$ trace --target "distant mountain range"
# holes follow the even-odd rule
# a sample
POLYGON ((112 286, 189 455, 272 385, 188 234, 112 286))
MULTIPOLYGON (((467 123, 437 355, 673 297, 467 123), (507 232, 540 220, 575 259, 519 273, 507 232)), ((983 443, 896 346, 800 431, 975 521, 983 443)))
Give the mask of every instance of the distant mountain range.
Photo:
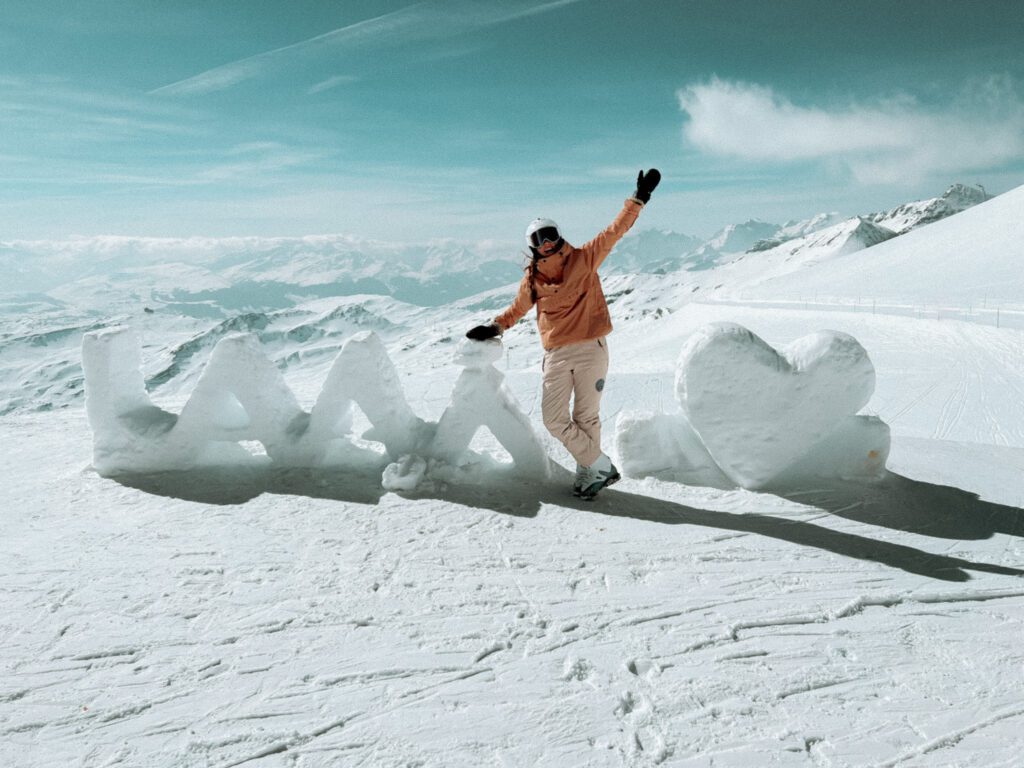
MULTIPOLYGON (((518 281, 526 256, 513 245, 489 242, 470 244, 441 240, 424 244, 398 244, 359 240, 339 235, 294 238, 196 238, 182 239, 99 237, 52 242, 28 241, 0 242, 0 269, 4 273, 6 298, 19 306, 27 293, 42 302, 83 303, 91 307, 136 306, 162 307, 193 317, 227 317, 236 312, 287 308, 312 298, 365 294, 386 295, 418 306, 437 306, 518 281)), ((755 220, 727 226, 706 241, 687 234, 649 230, 627 235, 606 265, 607 273, 705 271, 732 261, 738 253, 769 251, 789 243, 791 249, 814 248, 833 237, 847 238, 846 249, 869 246, 970 207, 989 198, 982 188, 954 184, 941 196, 842 221, 837 213, 823 213, 811 218, 779 225, 755 220)))
MULTIPOLYGON (((149 386, 171 400, 190 388, 214 344, 229 333, 255 332, 280 368, 303 379, 322 375, 346 337, 360 330, 375 329, 395 354, 429 366, 442 365, 462 328, 486 320, 508 305, 521 272, 522 256, 506 245, 439 242, 423 245, 398 245, 330 237, 194 239, 96 238, 49 243, 0 243, 0 267, 8 276, 0 300, 0 415, 14 410, 64 407, 80 401, 83 392, 80 355, 82 333, 125 322, 156 343, 146 350, 144 365, 149 386)), ((832 213, 779 225, 751 221, 725 228, 708 241, 678 233, 648 230, 628 235, 601 272, 616 326, 666 318, 690 302, 788 299, 811 296, 905 300, 907 295, 958 296, 961 303, 1019 298, 1024 290, 1020 276, 1020 201, 1024 186, 967 211, 990 197, 980 189, 954 185, 942 197, 903 205, 893 210, 844 219, 832 213)), ((525 321, 506 335, 506 345, 520 356, 536 353, 535 324, 525 321)))
POLYGON ((288 307, 309 298, 363 294, 387 295, 420 306, 434 306, 520 279, 524 256, 505 244, 468 244, 445 240, 421 244, 401 244, 359 240, 339 235, 294 238, 200 238, 180 239, 101 237, 59 241, 20 241, 0 243, 0 269, 5 275, 5 294, 45 294, 58 301, 85 300, 89 306, 107 306, 116 298, 119 304, 143 303, 153 307, 168 306, 186 315, 209 316, 213 307, 234 311, 288 307), (108 289, 116 282, 116 297, 108 289))

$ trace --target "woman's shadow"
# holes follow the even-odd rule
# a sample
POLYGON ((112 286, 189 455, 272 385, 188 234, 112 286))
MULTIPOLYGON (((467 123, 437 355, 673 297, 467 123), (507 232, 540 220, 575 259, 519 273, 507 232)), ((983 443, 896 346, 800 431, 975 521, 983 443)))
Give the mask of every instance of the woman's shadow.
POLYGON ((775 495, 825 510, 834 515, 862 523, 944 539, 965 540, 987 539, 997 533, 1013 536, 1024 536, 1024 511, 1017 508, 981 500, 978 495, 961 489, 918 481, 888 471, 883 478, 875 482, 828 480, 816 483, 812 489, 782 488, 772 490, 775 495))
MULTIPOLYGON (((484 486, 427 484, 423 490, 398 495, 410 499, 436 499, 525 518, 535 517, 544 503, 577 510, 582 513, 631 518, 661 525, 686 525, 753 534, 881 564, 937 580, 960 582, 971 580, 969 570, 1024 577, 1024 569, 970 561, 852 533, 841 532, 806 521, 755 513, 733 513, 702 509, 610 488, 593 501, 583 501, 570 495, 571 474, 558 466, 548 482, 528 482, 506 475, 484 486)), ((857 522, 947 539, 986 539, 997 533, 1024 536, 1024 510, 983 501, 976 495, 956 488, 925 483, 890 474, 876 484, 830 481, 810 489, 775 489, 771 493, 857 522)), ((381 486, 381 466, 353 470, 323 469, 227 468, 116 476, 118 483, 152 494, 216 505, 240 505, 264 493, 350 502, 374 506, 386 492, 381 486)))

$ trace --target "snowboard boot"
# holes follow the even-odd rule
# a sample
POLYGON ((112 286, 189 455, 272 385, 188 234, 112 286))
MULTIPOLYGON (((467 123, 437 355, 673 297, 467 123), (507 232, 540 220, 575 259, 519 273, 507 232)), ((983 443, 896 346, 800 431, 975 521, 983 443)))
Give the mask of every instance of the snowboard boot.
POLYGON ((589 477, 588 468, 578 463, 577 462, 573 487, 573 495, 579 497, 581 494, 585 480, 589 477))
POLYGON ((613 484, 622 478, 619 472, 606 455, 602 454, 590 467, 585 468, 587 475, 583 480, 579 497, 585 500, 592 500, 604 488, 613 484))

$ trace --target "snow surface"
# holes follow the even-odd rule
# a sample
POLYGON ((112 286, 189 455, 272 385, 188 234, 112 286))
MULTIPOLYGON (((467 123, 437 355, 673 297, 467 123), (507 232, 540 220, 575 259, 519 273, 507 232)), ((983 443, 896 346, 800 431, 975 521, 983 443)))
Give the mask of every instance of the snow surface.
MULTIPOLYGON (((466 299, 439 312, 380 297, 325 298, 233 316, 213 298, 210 318, 119 305, 105 314, 45 295, 22 296, 3 318, 0 384, 18 403, 0 421, 6 451, 0 545, 0 765, 509 766, 1018 766, 1022 749, 1024 661, 1024 331, 990 322, 795 302, 782 261, 764 268, 778 279, 747 299, 756 278, 708 271, 606 278, 615 329, 603 411, 607 435, 620 414, 649 412, 662 424, 684 415, 675 385, 676 361, 687 340, 710 323, 739 323, 776 351, 825 327, 856 339, 874 366, 875 390, 859 415, 879 418, 892 432, 887 474, 873 482, 833 477, 757 492, 724 481, 688 486, 669 473, 625 479, 589 504, 569 496, 571 459, 539 426, 540 349, 534 327, 524 322, 503 336, 504 357, 477 367, 452 364, 460 334, 509 300, 511 288, 466 299), (371 329, 385 348, 411 412, 426 424, 441 421, 460 376, 492 368, 555 462, 549 482, 506 475, 489 486, 421 479, 416 457, 393 459, 371 432, 370 414, 353 407, 351 438, 368 463, 318 468, 277 466, 249 440, 250 465, 102 477, 92 465, 92 441, 77 367, 81 335, 121 324, 143 341, 141 375, 151 407, 183 416, 219 340, 250 332, 303 411, 311 413, 348 338, 371 329), (390 464, 418 490, 397 494, 382 488, 382 473, 390 464)), ((887 248, 877 283, 919 305, 932 300, 934 284, 1020 262, 1018 190, 941 221, 865 250, 823 258, 798 277, 820 270, 833 296, 854 298, 862 288, 859 260, 887 248), (951 257, 969 242, 972 271, 951 257)), ((109 398, 139 404, 131 359, 109 358, 109 398)), ((493 434, 480 428, 468 447, 498 463, 511 459, 493 434)), ((1020 292, 1007 285, 1002 300, 1024 305, 1020 292)))

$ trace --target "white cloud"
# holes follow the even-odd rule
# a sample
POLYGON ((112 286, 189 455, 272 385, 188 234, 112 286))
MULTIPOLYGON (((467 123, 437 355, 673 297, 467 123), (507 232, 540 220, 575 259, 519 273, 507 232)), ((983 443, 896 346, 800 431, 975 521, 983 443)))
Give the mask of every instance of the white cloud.
POLYGON ((766 86, 716 79, 692 85, 677 92, 681 108, 690 117, 683 131, 688 142, 703 152, 761 162, 784 162, 818 160, 843 163, 858 181, 888 183, 922 178, 931 174, 959 172, 993 167, 1024 155, 1024 108, 1009 78, 994 78, 973 84, 941 110, 926 107, 906 96, 868 105, 852 104, 838 108, 799 106, 766 86))

